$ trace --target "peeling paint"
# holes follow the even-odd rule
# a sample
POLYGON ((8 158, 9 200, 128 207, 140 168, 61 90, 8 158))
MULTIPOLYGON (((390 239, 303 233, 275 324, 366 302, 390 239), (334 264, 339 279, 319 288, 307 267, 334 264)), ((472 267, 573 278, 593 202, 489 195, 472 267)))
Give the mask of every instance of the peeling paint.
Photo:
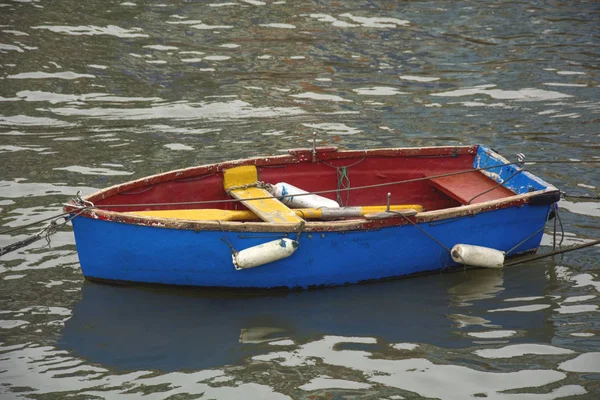
MULTIPOLYGON (((271 166, 287 164, 312 163, 312 149, 290 149, 287 155, 236 160, 172 171, 143 178, 111 187, 87 196, 85 200, 95 202, 108 199, 121 193, 133 192, 147 189, 155 185, 182 179, 195 179, 236 166, 244 165, 271 166)), ((279 224, 263 222, 211 221, 191 221, 129 215, 122 212, 99 209, 83 211, 80 216, 120 223, 171 229, 201 231, 264 232, 296 232, 296 224, 279 224)), ((479 146, 454 146, 447 147, 408 148, 365 150, 337 151, 337 147, 317 148, 317 162, 348 159, 359 159, 369 157, 433 157, 475 154, 474 169, 483 163, 479 146)), ((418 213, 409 219, 415 223, 424 223, 468 216, 510 207, 519 207, 528 203, 533 196, 552 191, 557 191, 555 187, 525 171, 523 175, 538 186, 544 188, 500 199, 474 204, 418 213)), ((392 226, 401 226, 411 223, 403 218, 393 218, 378 220, 361 219, 326 221, 308 221, 304 227, 303 232, 340 232, 360 230, 374 230, 392 226)), ((486 150, 486 154, 501 163, 508 163, 505 158, 486 150)), ((77 212, 79 208, 73 203, 64 207, 66 212, 77 212)), ((498 182, 501 174, 490 173, 486 175, 498 182)), ((513 190, 523 190, 515 187, 513 190)))

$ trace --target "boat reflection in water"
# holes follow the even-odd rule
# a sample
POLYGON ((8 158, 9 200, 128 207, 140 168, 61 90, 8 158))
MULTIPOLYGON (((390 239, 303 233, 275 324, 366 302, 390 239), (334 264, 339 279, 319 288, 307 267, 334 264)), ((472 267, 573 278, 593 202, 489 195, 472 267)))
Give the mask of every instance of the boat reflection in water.
MULTIPOLYGON (((522 330, 533 328, 527 335, 526 341, 548 341, 531 336, 544 335, 544 313, 489 313, 490 309, 506 307, 502 299, 542 293, 544 281, 542 268, 511 269, 503 270, 472 270, 467 272, 419 277, 410 279, 300 292, 248 292, 192 290, 149 287, 122 287, 86 282, 83 288, 83 298, 74 308, 72 317, 66 324, 58 346, 92 362, 125 370, 154 369, 165 371, 212 368, 237 363, 246 358, 274 350, 269 342, 290 338, 294 343, 306 343, 326 335, 374 337, 382 344, 404 342, 425 343, 444 348, 461 348, 473 346, 473 339, 466 332, 498 328, 522 330)), ((511 342, 518 342, 520 338, 514 337, 511 342)))

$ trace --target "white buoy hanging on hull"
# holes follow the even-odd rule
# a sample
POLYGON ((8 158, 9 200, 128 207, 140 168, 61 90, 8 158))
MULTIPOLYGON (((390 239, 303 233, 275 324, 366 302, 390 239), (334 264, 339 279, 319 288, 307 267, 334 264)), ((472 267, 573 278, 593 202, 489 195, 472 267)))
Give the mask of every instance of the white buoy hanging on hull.
POLYGON ((503 268, 505 256, 504 252, 494 249, 486 247, 462 244, 457 244, 452 248, 451 253, 452 258, 455 262, 467 265, 488 268, 503 268))
POLYGON ((308 194, 308 192, 285 182, 281 182, 274 185, 269 185, 268 191, 275 197, 279 199, 283 203, 292 208, 338 208, 341 206, 335 201, 316 194, 308 194))
POLYGON ((299 243, 294 240, 286 238, 282 238, 245 249, 238 252, 232 255, 232 260, 234 265, 237 270, 251 268, 259 266, 286 258, 292 255, 297 248, 299 243))

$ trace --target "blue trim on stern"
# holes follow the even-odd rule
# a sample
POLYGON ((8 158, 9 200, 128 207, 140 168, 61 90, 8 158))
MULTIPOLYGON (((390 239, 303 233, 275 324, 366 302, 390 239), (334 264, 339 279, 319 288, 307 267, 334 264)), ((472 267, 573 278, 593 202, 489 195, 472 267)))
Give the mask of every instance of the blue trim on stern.
MULTIPOLYGON (((511 190, 517 194, 522 194, 540 190, 544 190, 552 186, 551 185, 530 173, 526 171, 521 172, 513 177, 514 174, 521 169, 516 163, 511 165, 495 168, 491 168, 481 172, 487 176, 511 190), (506 183, 504 182, 510 178, 506 183)), ((506 164, 509 161, 486 146, 479 145, 476 155, 473 162, 473 168, 483 168, 506 164)))

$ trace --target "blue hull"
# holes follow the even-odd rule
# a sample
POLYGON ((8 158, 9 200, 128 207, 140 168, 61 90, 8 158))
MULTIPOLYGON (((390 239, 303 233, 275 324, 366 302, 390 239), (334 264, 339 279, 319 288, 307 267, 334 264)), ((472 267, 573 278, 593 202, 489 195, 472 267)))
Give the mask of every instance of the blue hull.
MULTIPOLYGON (((317 233, 303 233, 300 238, 300 246, 291 257, 255 268, 237 271, 233 266, 230 249, 224 238, 238 251, 285 236, 281 233, 253 233, 180 230, 82 218, 74 218, 73 223, 81 266, 85 277, 108 280, 209 287, 252 288, 306 288, 314 286, 331 286, 397 277, 448 268, 456 266, 447 250, 412 225, 381 228, 377 230, 317 233)), ((418 224, 422 228, 449 248, 458 243, 484 246, 507 251, 542 228, 546 221, 550 205, 526 205, 482 212, 475 215, 418 224)), ((513 250, 511 254, 536 250, 543 235, 541 231, 513 250)))

